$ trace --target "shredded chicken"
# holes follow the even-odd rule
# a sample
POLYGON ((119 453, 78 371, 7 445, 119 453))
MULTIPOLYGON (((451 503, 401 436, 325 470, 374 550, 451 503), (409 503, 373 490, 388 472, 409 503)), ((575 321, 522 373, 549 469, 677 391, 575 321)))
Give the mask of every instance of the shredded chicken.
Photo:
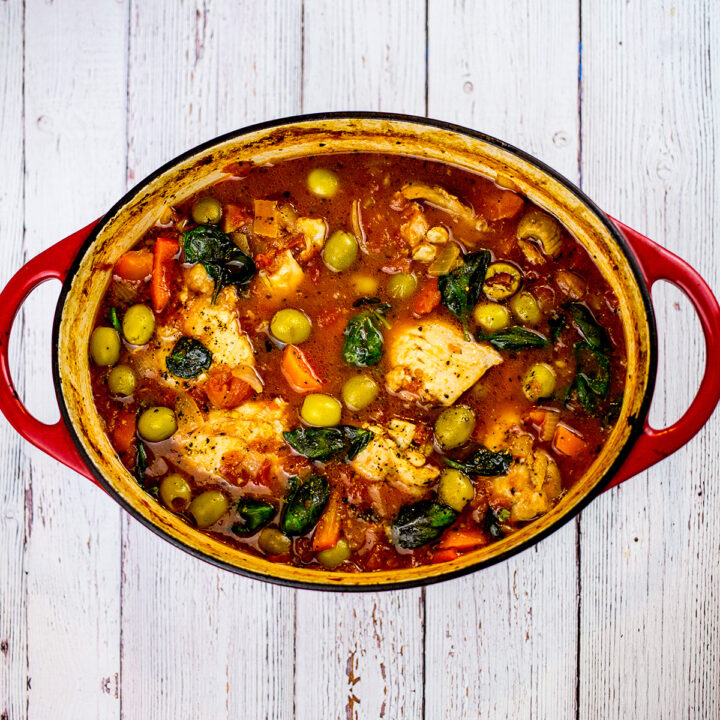
POLYGON ((431 186, 417 182, 411 182, 402 187, 400 191, 404 197, 410 200, 420 199, 425 201, 441 210, 458 217, 465 221, 479 231, 484 231, 488 229, 488 225, 484 218, 475 213, 474 209, 464 204, 455 196, 449 193, 443 188, 437 185, 431 186))

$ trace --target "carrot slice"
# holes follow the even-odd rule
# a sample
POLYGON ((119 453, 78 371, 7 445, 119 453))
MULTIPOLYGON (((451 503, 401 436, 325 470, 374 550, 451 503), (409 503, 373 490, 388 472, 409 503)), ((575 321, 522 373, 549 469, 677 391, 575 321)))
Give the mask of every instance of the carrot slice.
POLYGON ((441 549, 455 549, 460 550, 472 548, 486 543, 485 535, 478 529, 471 528, 461 529, 450 529, 443 538, 438 547, 441 549))
POLYGON ((156 313, 162 312, 167 306, 171 298, 172 262, 179 250, 179 244, 177 240, 159 237, 156 242, 154 252, 151 288, 151 296, 153 307, 156 313))
POLYGON ((441 300, 441 295, 438 286, 438 282, 437 278, 433 278, 420 290, 413 303, 412 310, 417 315, 424 315, 433 311, 439 304, 441 300))
POLYGON ((339 504, 336 494, 331 495, 327 506, 316 527, 312 540, 312 551, 317 552, 336 547, 340 537, 341 523, 339 508, 339 504))
POLYGON ((114 271, 116 275, 125 280, 135 281, 142 280, 151 274, 153 269, 153 254, 147 251, 128 251, 119 259, 115 266, 114 271))
POLYGON ((279 203, 273 200, 257 199, 254 202, 254 212, 253 233, 272 238, 277 238, 280 234, 280 216, 278 207, 279 203))
POLYGON ((431 562, 432 564, 447 562, 459 557, 460 554, 458 550, 454 548, 450 548, 436 551, 431 558, 431 562))
POLYGON ((513 192, 497 189, 484 194, 479 204, 482 213, 487 220, 494 221, 515 217, 524 206, 524 201, 522 197, 513 192))
POLYGON ((300 349, 293 345, 289 345, 284 349, 281 367, 282 372, 285 378, 292 389, 299 393, 306 393, 321 389, 322 383, 307 360, 304 354, 300 349))
POLYGON ((121 412, 118 416, 112 431, 112 444, 119 453, 124 453, 130 449, 135 438, 136 430, 136 412, 126 410, 121 412))
POLYGON ((554 448, 559 452, 568 456, 572 456, 581 452, 586 446, 585 442, 577 432, 564 425, 560 424, 556 427, 553 443, 554 448))
POLYGON ((224 206, 223 213, 223 223, 222 230, 226 233, 230 233, 236 231, 237 229, 246 225, 252 220, 252 216, 244 207, 234 204, 229 203, 224 206))

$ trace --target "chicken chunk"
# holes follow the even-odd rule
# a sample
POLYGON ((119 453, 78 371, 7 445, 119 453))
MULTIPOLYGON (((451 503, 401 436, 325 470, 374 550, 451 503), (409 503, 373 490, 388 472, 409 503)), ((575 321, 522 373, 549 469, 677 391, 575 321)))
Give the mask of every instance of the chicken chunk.
POLYGON ((461 330, 447 322, 428 320, 412 326, 394 337, 389 344, 387 356, 389 361, 390 369, 386 376, 386 385, 389 390, 429 403, 439 403, 446 406, 452 405, 458 397, 476 383, 488 369, 502 362, 502 356, 489 345, 465 340, 461 330))
POLYGON ((284 297, 294 292, 304 279, 304 271, 295 259, 290 250, 286 250, 279 255, 275 260, 272 266, 266 270, 261 270, 258 276, 272 295, 279 297, 284 297))
POLYGON ((299 217, 295 224, 295 229, 304 236, 305 245, 304 249, 300 252, 300 260, 308 260, 322 250, 324 244, 327 231, 327 226, 324 220, 320 218, 299 217))
POLYGON ((431 186, 418 182, 412 182, 403 186, 400 191, 407 200, 423 200, 436 207, 463 220, 480 232, 488 229, 488 225, 484 218, 474 212, 473 208, 462 203, 459 198, 449 193, 443 188, 439 186, 431 186))

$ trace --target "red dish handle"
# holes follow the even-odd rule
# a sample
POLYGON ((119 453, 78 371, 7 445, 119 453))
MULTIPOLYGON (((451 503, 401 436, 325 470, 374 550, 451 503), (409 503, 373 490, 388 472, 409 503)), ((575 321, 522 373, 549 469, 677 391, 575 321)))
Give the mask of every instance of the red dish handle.
POLYGON ((27 263, 14 275, 0 294, 0 408, 9 422, 21 436, 52 457, 98 484, 80 455, 63 420, 51 425, 41 422, 30 414, 20 400, 11 377, 9 363, 9 351, 10 333, 17 313, 30 292, 43 282, 53 279, 64 281, 75 256, 97 222, 97 220, 39 254, 27 263))
POLYGON ((642 273, 649 288, 658 280, 663 279, 675 285, 685 293, 691 302, 698 316, 704 333, 706 348, 705 372, 697 393, 690 406, 679 420, 667 428, 653 429, 645 419, 643 432, 634 445, 628 457, 606 489, 614 486, 646 469, 672 454, 694 437, 710 418, 720 399, 720 373, 712 366, 720 351, 720 305, 706 282, 689 264, 661 246, 615 219, 610 219, 625 238, 638 258, 642 273))

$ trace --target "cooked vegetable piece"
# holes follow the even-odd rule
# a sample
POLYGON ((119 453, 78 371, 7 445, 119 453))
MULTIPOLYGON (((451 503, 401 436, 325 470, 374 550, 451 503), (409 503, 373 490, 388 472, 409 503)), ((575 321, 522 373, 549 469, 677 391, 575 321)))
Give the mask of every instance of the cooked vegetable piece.
POLYGON ((429 276, 439 277, 448 273, 454 268, 461 254, 459 246, 454 243, 447 243, 440 251, 430 265, 427 271, 429 276))
POLYGON ((318 555, 318 561, 325 567, 329 569, 335 569, 343 563, 348 560, 351 554, 349 545, 346 540, 341 538, 334 547, 323 550, 318 555))
POLYGON ((280 555, 290 552, 292 545, 292 541, 277 528, 264 528, 260 533, 258 539, 258 545, 267 555, 280 555))
POLYGON ((337 495, 331 494, 326 508, 318 523, 313 536, 311 548, 315 552, 327 551, 337 546, 340 540, 341 524, 340 510, 337 495))
POLYGON ((316 525, 328 502, 330 493, 327 477, 322 476, 312 476, 302 483, 297 485, 290 494, 284 509, 281 524, 281 528, 286 535, 291 536, 305 535, 316 525))
POLYGON ((162 501, 168 508, 177 512, 184 512, 187 508, 191 501, 191 489, 189 484, 183 476, 177 473, 173 473, 163 478, 159 486, 159 495, 162 501))
POLYGON ((504 300, 514 295, 519 289, 522 279, 522 274, 516 266, 506 262, 494 262, 488 266, 484 281, 482 285, 483 292, 488 299, 495 301, 499 301, 504 300))
POLYGON ((337 425, 340 421, 342 410, 342 405, 338 400, 329 395, 317 393, 307 394, 304 400, 300 412, 302 419, 310 425, 323 428, 337 425))
POLYGON ((249 398, 255 390, 247 381, 237 375, 227 366, 210 369, 209 376, 204 386, 205 391, 211 403, 219 408, 235 408, 249 398))
POLYGON ((342 454, 345 461, 350 461, 369 443, 373 436, 371 430, 345 425, 341 425, 336 427, 328 428, 317 427, 303 428, 283 432, 284 439, 296 452, 312 460, 324 461, 334 456, 342 454))
POLYGON ((316 195, 322 198, 332 198, 336 194, 339 187, 339 180, 337 175, 331 170, 324 168, 317 168, 308 173, 307 183, 308 189, 316 195))
POLYGON ((503 305, 492 303, 484 303, 476 306, 473 312, 473 316, 476 322, 487 332, 496 332, 505 328, 510 324, 510 314, 507 308, 503 305))
POLYGON ((555 343, 566 326, 566 320, 565 315, 554 313, 548 318, 548 322, 550 329, 550 339, 552 343, 555 343))
POLYGON ((297 344, 303 342, 309 338, 312 328, 309 318, 301 311, 291 308, 287 308, 277 311, 272 318, 270 325, 270 330, 274 337, 284 343, 293 344, 297 344))
POLYGON ((486 249, 465 256, 462 265, 449 273, 438 278, 438 286, 443 303, 454 316, 465 326, 469 317, 478 301, 482 290, 482 286, 490 259, 490 254, 486 249))
POLYGON ((213 197, 204 197, 195 202, 192 209, 192 217, 195 223, 199 225, 217 225, 222 218, 223 210, 221 203, 213 197))
POLYGON ((342 358, 348 364, 360 367, 366 367, 375 365, 380 361, 383 351, 383 336, 380 326, 383 319, 380 309, 362 313, 353 317, 348 321, 344 335, 344 342, 342 350, 342 358))
POLYGON ((152 310, 144 304, 137 304, 130 307, 125 313, 123 317, 122 324, 123 334, 128 343, 135 345, 143 345, 149 342, 153 334, 155 326, 155 317, 152 310))
POLYGON ((374 379, 368 375, 355 375, 348 379, 344 384, 342 390, 342 396, 345 406, 352 411, 358 411, 370 405, 378 396, 380 389, 378 385, 374 379))
POLYGON ((574 347, 577 363, 576 377, 572 387, 576 391, 578 399, 585 410, 591 414, 595 412, 597 399, 606 398, 610 385, 609 359, 602 351, 585 342, 577 342, 574 347))
POLYGON ((550 397, 555 389, 556 379, 555 373, 551 366, 545 363, 539 363, 532 366, 525 377, 523 384, 523 391, 527 398, 532 401, 550 397))
POLYGON ((158 237, 155 243, 151 287, 151 298, 154 311, 159 314, 167 308, 171 298, 171 286, 173 275, 172 269, 175 257, 180 249, 177 241, 171 238, 158 237))
POLYGON ((129 251, 122 255, 115 266, 114 271, 117 276, 125 280, 132 281, 138 281, 143 280, 152 274, 153 266, 153 253, 146 251, 129 251))
POLYGON ((122 410, 118 415, 112 431, 112 443, 118 453, 123 453, 128 451, 135 440, 136 430, 136 412, 129 410, 122 410))
POLYGON ((165 440, 175 433, 177 429, 175 414, 173 410, 167 407, 157 406, 149 408, 141 413, 137 421, 137 429, 142 438, 150 442, 159 442, 165 440))
POLYGON ((481 336, 477 339, 485 340, 498 350, 506 350, 515 351, 533 348, 540 348, 545 347, 548 343, 547 339, 540 333, 517 326, 513 326, 505 330, 500 331, 487 336, 481 336))
POLYGON ((568 304, 568 308, 571 314, 573 320, 588 346, 595 349, 604 349, 608 344, 606 333, 597 322, 588 307, 582 304, 573 302, 568 304))
POLYGON ((476 420, 475 415, 469 407, 456 405, 443 411, 436 420, 434 428, 435 437, 440 446, 445 450, 456 448, 465 443, 470 437, 474 429, 476 420))
POLYGON ((273 504, 257 499, 248 497, 240 499, 236 505, 236 510, 238 515, 239 521, 232 525, 232 532, 238 535, 249 535, 255 533, 270 522, 276 514, 277 510, 273 504))
POLYGON ((410 297, 416 290, 418 285, 417 280, 412 274, 406 273, 400 273, 390 276, 388 282, 388 291, 391 296, 396 299, 405 299, 410 297))
POLYGON ((517 232, 518 244, 530 262, 534 264, 545 262, 545 258, 539 253, 532 243, 537 243, 542 249, 544 255, 554 257, 559 254, 562 247, 561 228, 558 222, 548 214, 539 210, 530 210, 523 217, 518 225, 517 232))
POLYGON ((508 472, 512 463, 512 455, 509 451, 497 452, 488 449, 484 447, 481 447, 464 460, 460 461, 453 460, 449 458, 445 458, 445 462, 451 467, 461 471, 468 475, 493 476, 503 475, 508 472))
POLYGON ((521 211, 524 205, 524 201, 522 197, 516 193, 498 188, 493 188, 482 195, 480 208, 487 220, 494 222, 499 220, 513 218, 521 211))
POLYGON ((586 446, 585 442, 577 432, 563 424, 559 424, 556 429, 553 441, 553 447, 559 452, 568 456, 573 456, 583 451, 586 446))
POLYGON ((210 368, 212 361, 212 354, 201 342, 193 338, 184 337, 179 339, 166 359, 166 365, 169 372, 177 377, 185 379, 192 379, 205 372, 210 368))
POLYGON ((584 296, 587 289, 587 285, 586 281, 575 273, 567 270, 558 270, 555 274, 555 281, 559 289, 568 297, 572 300, 579 300, 584 296))
POLYGON ((322 388, 322 384, 307 360, 302 350, 293 345, 287 345, 283 352, 281 369, 284 376, 293 390, 299 393, 305 393, 314 391, 322 388))
POLYGON ((451 528, 444 536, 438 546, 440 549, 445 550, 453 548, 460 550, 466 550, 486 544, 486 540, 484 534, 477 528, 451 528))
POLYGON ((92 333, 89 346, 90 354, 95 364, 99 366, 113 366, 119 361, 121 343, 119 335, 115 329, 110 327, 97 327, 92 333))
POLYGON ((393 521, 390 532, 391 540, 398 546, 408 549, 418 548, 435 540, 456 520, 458 513, 452 508, 439 502, 423 500, 413 504, 403 507, 393 521))
POLYGON ((359 246, 356 238, 353 234, 339 230, 333 233, 328 239, 322 253, 323 260, 326 266, 334 272, 340 272, 346 270, 354 263, 357 258, 359 250, 359 246))
POLYGON ((484 520, 484 527, 486 532, 490 535, 493 540, 499 540, 503 538, 505 534, 501 526, 506 523, 510 516, 510 512, 505 508, 496 509, 488 508, 484 520))
POLYGON ((522 322, 529 325, 537 325, 543 317, 536 299, 530 292, 521 292, 510 300, 510 307, 517 318, 522 322))
POLYGON ((454 468, 445 468, 442 472, 440 476, 438 491, 438 498, 440 502, 451 507, 458 512, 461 512, 464 507, 474 496, 474 487, 468 476, 459 470, 454 468))
POLYGON ((112 307, 109 314, 110 320, 112 326, 118 333, 122 333, 122 326, 119 317, 117 309, 114 307, 112 307))
POLYGON ((228 500, 222 492, 218 490, 207 490, 193 499, 188 508, 188 511, 195 521, 196 525, 200 528, 206 528, 216 523, 229 508, 228 500))
POLYGON ((412 309, 415 314, 420 316, 431 313, 440 303, 442 299, 442 295, 439 289, 439 283, 437 278, 433 278, 424 285, 417 295, 413 303, 412 309))
POLYGON ((137 442, 137 448, 133 473, 136 480, 140 485, 144 485, 145 476, 147 468, 147 453, 144 444, 141 442, 137 442))
POLYGON ((111 393, 116 395, 129 396, 134 393, 136 386, 136 378, 132 369, 126 364, 114 366, 108 376, 108 387, 111 393))

